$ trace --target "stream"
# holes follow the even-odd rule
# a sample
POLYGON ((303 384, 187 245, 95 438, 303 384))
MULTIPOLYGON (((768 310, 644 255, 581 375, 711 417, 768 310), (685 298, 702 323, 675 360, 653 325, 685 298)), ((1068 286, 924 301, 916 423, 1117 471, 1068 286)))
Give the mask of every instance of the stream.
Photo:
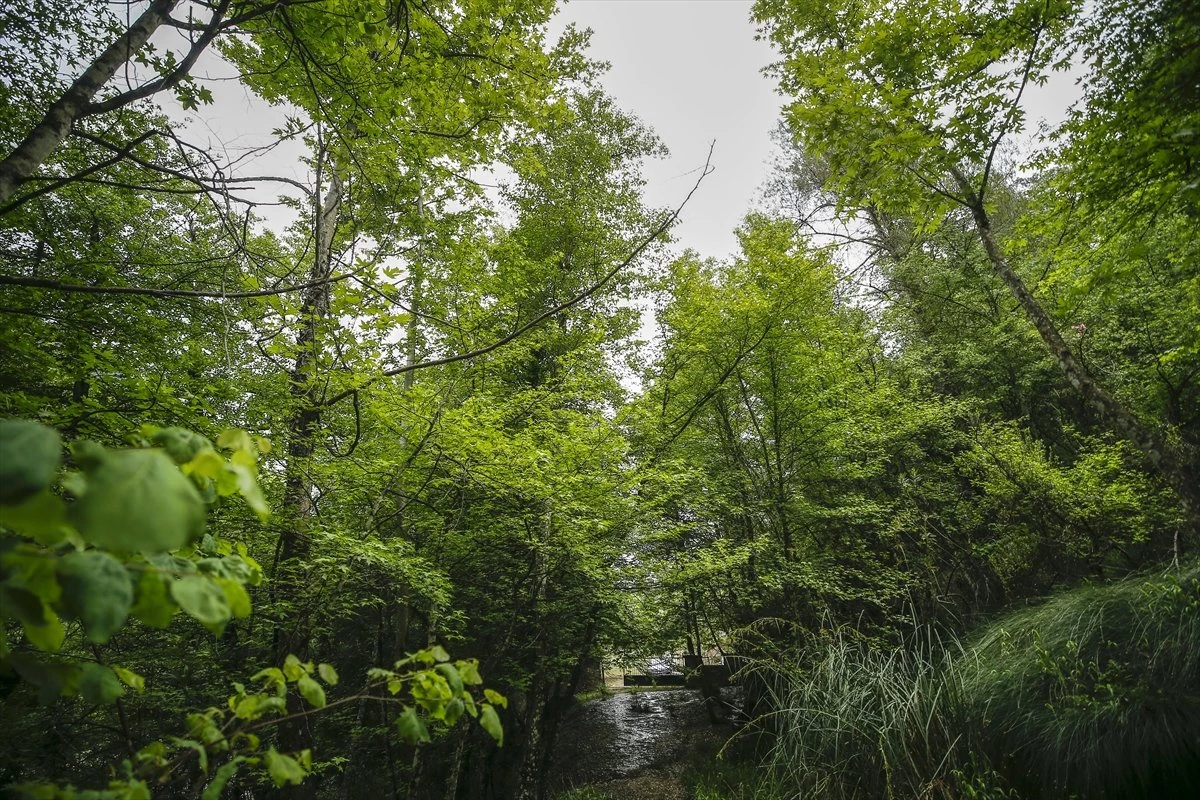
POLYGON ((590 786, 622 800, 662 799, 681 800, 685 797, 682 780, 683 772, 697 757, 714 755, 732 731, 729 727, 712 725, 698 691, 689 689, 621 693, 583 703, 569 711, 561 723, 548 778, 551 798, 571 789, 590 786))

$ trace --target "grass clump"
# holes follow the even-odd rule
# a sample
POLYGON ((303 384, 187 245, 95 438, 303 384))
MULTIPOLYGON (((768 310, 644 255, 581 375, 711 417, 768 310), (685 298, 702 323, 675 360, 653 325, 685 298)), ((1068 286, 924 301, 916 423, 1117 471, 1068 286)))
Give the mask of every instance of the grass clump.
POLYGON ((906 647, 885 652, 844 629, 811 637, 800 658, 781 668, 760 668, 760 675, 771 689, 773 710, 758 721, 775 735, 768 767, 779 796, 833 800, 856 798, 971 799, 1200 798, 1200 567, 1181 571, 1071 590, 1040 606, 1010 614, 964 642, 940 639, 925 631, 906 647))
POLYGON ((1074 793, 1087 797, 1200 797, 1200 567, 1066 592, 1041 606, 1012 614, 983 632, 958 670, 968 716, 984 729, 979 742, 1025 796, 1052 798, 1074 793))
POLYGON ((920 646, 884 652, 859 639, 851 630, 827 631, 809 641, 803 661, 767 677, 777 711, 760 721, 774 731, 776 738, 769 762, 773 778, 789 797, 854 798, 921 797, 957 797, 956 752, 962 737, 954 711, 960 706, 954 671, 950 668, 952 649, 928 635, 920 646))

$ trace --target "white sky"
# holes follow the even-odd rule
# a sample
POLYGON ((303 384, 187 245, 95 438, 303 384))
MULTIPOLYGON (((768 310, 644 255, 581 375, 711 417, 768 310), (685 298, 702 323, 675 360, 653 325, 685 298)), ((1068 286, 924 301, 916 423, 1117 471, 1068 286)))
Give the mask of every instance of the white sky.
POLYGON ((725 257, 737 248, 733 231, 748 210, 767 175, 772 146, 769 138, 783 102, 761 70, 774 59, 768 43, 755 41, 755 30, 749 19, 751 0, 569 0, 556 17, 555 34, 569 21, 594 30, 590 55, 613 65, 601 82, 620 107, 649 125, 672 152, 669 158, 646 164, 647 202, 653 206, 676 206, 692 185, 714 139, 713 171, 686 208, 676 232, 677 247, 690 247, 707 256, 725 257))

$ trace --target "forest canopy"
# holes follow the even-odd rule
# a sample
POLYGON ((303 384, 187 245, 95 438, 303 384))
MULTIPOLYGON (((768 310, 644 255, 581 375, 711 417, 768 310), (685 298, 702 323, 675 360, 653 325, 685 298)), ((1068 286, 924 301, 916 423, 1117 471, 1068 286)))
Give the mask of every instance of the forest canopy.
POLYGON ((644 165, 667 152, 656 133, 608 94, 586 30, 553 24, 555 0, 36 0, 0 7, 0 696, 0 786, 29 798, 253 797, 544 798, 562 720, 604 667, 677 652, 742 656, 743 715, 758 722, 767 766, 753 797, 1185 797, 1200 784, 1200 584, 1195 565, 1200 515, 1200 11, 1188 0, 1088 3, 1071 0, 756 0, 749 14, 778 57, 767 71, 785 100, 775 165, 728 258, 705 257, 672 232, 714 164, 709 159, 669 209, 647 203, 644 165), (240 112, 200 65, 219 64, 278 128, 249 154, 214 145, 186 120, 240 112), (1028 108, 1033 87, 1074 76, 1079 94, 1059 125, 1037 125, 1028 108), (262 173, 263 154, 296 153, 287 172, 262 173))

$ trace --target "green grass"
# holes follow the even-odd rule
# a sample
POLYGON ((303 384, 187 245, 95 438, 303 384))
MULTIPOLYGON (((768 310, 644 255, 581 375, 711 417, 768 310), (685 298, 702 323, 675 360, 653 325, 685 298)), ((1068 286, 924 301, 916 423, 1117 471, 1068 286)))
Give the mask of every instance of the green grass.
POLYGON ((571 790, 563 794, 558 795, 556 800, 617 800, 609 794, 593 787, 583 787, 571 790))
POLYGON ((770 774, 762 770, 755 764, 735 761, 717 760, 694 766, 684 777, 690 800, 784 800, 784 795, 780 793, 780 787, 770 774))
POLYGON ((1102 586, 1090 586, 1062 594, 1043 605, 1011 615, 990 627, 971 645, 972 658, 959 669, 970 716, 986 724, 984 743, 992 760, 1003 765, 1017 786, 1030 796, 1061 797, 1073 792, 1088 797, 1200 797, 1200 568, 1193 567, 1180 574, 1169 573, 1102 586))
MULTIPOLYGON (((831 800, 878 798, 958 799, 1177 798, 1200 797, 1200 568, 1177 573, 1154 575, 1066 592, 1042 605, 1008 615, 964 642, 941 640, 925 632, 903 649, 882 652, 845 630, 812 637, 802 657, 785 667, 759 667, 772 691, 775 711, 756 722, 776 736, 768 763, 773 789, 780 797, 831 800)), ((774 796, 769 794, 712 794, 712 798, 774 796)))
POLYGON ((909 650, 879 651, 862 642, 849 631, 834 631, 813 639, 804 662, 770 676, 776 711, 759 722, 777 735, 769 763, 774 780, 790 797, 851 798, 923 797, 956 797, 958 757, 961 739, 956 719, 950 714, 957 706, 957 686, 950 666, 953 649, 933 640, 909 650))
POLYGON ((583 703, 611 696, 614 692, 604 687, 579 693, 574 696, 575 702, 583 703))

